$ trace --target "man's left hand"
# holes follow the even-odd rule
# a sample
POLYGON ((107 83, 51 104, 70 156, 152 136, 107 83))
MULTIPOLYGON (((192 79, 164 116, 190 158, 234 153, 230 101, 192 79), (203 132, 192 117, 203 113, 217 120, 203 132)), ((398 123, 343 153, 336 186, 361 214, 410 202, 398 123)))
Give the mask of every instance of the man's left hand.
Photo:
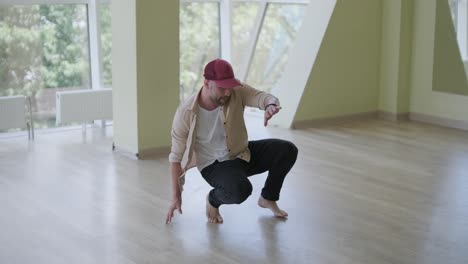
POLYGON ((267 126, 269 120, 276 114, 280 111, 281 107, 279 106, 274 105, 270 105, 265 109, 264 116, 264 126, 267 126))

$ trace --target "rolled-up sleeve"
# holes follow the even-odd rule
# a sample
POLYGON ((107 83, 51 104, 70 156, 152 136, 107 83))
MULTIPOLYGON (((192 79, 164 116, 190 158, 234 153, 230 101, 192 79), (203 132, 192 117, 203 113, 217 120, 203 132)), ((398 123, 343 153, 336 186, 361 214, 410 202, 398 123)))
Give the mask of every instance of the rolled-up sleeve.
POLYGON ((240 93, 242 97, 243 103, 247 106, 258 108, 262 110, 265 110, 266 105, 273 103, 277 104, 279 107, 279 99, 272 95, 263 91, 258 90, 246 84, 242 84, 244 85, 240 88, 240 93))
POLYGON ((176 163, 181 162, 184 153, 186 149, 186 146, 189 133, 189 118, 184 117, 187 115, 187 111, 183 110, 184 109, 179 108, 174 116, 171 132, 172 142, 171 148, 171 152, 169 156, 169 162, 176 163))

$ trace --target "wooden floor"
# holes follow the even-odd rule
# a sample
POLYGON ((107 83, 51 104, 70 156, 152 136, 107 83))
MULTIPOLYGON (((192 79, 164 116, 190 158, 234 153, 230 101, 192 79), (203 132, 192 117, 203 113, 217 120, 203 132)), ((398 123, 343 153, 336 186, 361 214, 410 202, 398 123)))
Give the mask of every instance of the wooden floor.
POLYGON ((35 143, 28 143, 26 136, 0 140, 0 264, 109 263, 360 263, 457 264, 468 263, 468 132, 412 122, 396 123, 379 120, 354 121, 305 130, 263 129, 261 120, 249 119, 248 125, 251 138, 277 137, 293 141, 299 148, 298 161, 286 179, 279 205, 289 212, 289 220, 283 221, 271 217, 270 212, 255 205, 266 175, 253 176, 254 194, 243 204, 220 207, 225 223, 218 225, 205 223, 204 198, 210 188, 196 171, 189 173, 183 197, 183 215, 177 215, 173 223, 168 225, 164 223, 170 196, 167 158, 137 161, 111 152, 112 131, 92 130, 83 138, 80 130, 57 133, 37 134, 35 143))

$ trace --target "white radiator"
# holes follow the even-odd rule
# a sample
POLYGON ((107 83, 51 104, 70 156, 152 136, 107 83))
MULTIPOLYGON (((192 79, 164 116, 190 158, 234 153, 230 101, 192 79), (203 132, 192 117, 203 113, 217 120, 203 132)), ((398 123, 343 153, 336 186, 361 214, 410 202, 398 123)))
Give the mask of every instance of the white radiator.
POLYGON ((25 110, 26 102, 26 96, 9 96, 7 97, 0 97, 0 129, 2 130, 16 128, 27 128, 26 113, 26 108, 25 110))
POLYGON ((28 99, 29 113, 29 118, 30 122, 28 122, 26 115, 26 97, 21 95, 18 96, 12 96, 0 97, 0 130, 4 130, 16 128, 24 129, 25 127, 27 130, 29 139, 34 139, 34 128, 32 122, 31 103, 28 99))
POLYGON ((56 124, 59 125, 72 122, 82 123, 97 120, 111 120, 113 116, 112 113, 112 89, 103 89, 99 90, 86 90, 70 91, 56 92, 56 124))

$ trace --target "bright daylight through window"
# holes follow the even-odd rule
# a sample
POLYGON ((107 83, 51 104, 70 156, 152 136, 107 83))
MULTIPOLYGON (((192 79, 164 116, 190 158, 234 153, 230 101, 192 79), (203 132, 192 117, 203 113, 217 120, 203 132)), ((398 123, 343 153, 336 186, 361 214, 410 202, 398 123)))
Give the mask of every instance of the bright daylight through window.
MULTIPOLYGON (((110 0, 14 0, 0 3, 0 97, 20 95, 30 98, 35 128, 48 128, 56 126, 56 92, 76 90, 112 88, 111 57, 112 41, 110 0)), ((288 60, 289 51, 293 45, 304 16, 308 0, 180 0, 180 83, 181 99, 186 98, 200 89, 203 81, 202 71, 205 64, 212 59, 221 57, 231 62, 238 78, 261 90, 269 91, 280 78, 288 60)))
POLYGON ((0 96, 24 95, 31 99, 34 123, 36 128, 49 128, 55 126, 55 95, 57 91, 63 91, 85 89, 96 89, 104 87, 111 87, 111 32, 110 1, 99 2, 99 23, 90 24, 90 2, 95 0, 67 1, 62 5, 59 0, 52 3, 46 0, 27 0, 15 5, 15 1, 10 1, 6 4, 0 4, 0 96), (98 47, 102 47, 98 53, 92 53, 90 38, 91 27, 99 28, 100 40, 98 47), (92 58, 101 55, 101 59, 95 60, 102 62, 99 84, 92 84, 92 75, 96 73, 91 64, 92 58))
POLYGON ((280 78, 287 63, 289 51, 293 44, 304 17, 308 1, 300 0, 249 0, 213 0, 209 1, 197 0, 181 0, 180 17, 180 78, 181 99, 186 98, 200 89, 203 80, 202 71, 206 63, 218 57, 231 61, 237 78, 261 90, 270 91, 280 78))

